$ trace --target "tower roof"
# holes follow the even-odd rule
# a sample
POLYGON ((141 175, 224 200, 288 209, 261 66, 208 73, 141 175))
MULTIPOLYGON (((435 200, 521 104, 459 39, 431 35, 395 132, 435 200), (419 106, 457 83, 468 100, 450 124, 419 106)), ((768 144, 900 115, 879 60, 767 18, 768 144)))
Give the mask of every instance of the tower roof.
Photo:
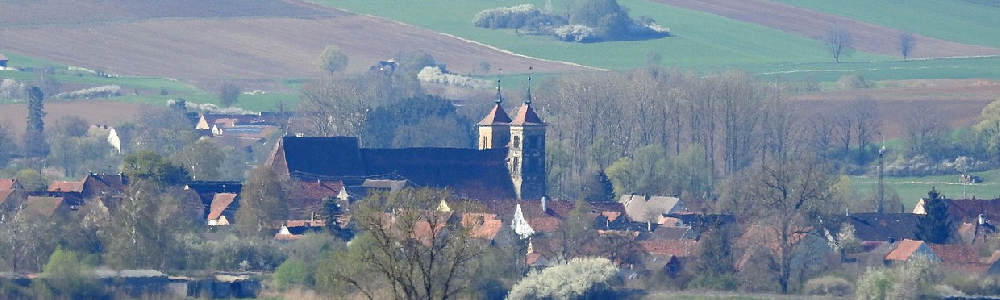
POLYGON ((535 111, 531 106, 531 103, 526 101, 524 105, 521 106, 516 117, 510 123, 510 125, 515 125, 519 126, 528 125, 546 125, 540 118, 535 111))
POLYGON ((512 121, 508 114, 504 111, 499 102, 494 106, 494 108, 477 124, 482 126, 495 125, 507 125, 512 121))

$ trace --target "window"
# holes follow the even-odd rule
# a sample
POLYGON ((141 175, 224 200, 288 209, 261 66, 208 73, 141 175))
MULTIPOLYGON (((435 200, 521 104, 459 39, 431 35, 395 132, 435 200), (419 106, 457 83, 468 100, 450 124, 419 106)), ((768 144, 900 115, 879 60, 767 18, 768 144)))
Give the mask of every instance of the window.
POLYGON ((520 141, 520 136, 514 136, 513 139, 513 145, 514 149, 518 149, 520 148, 520 144, 521 140, 520 141))
MULTIPOLYGON (((520 173, 519 157, 514 157, 513 160, 513 173, 518 174, 520 173)), ((516 138, 515 139, 516 141, 516 138)))

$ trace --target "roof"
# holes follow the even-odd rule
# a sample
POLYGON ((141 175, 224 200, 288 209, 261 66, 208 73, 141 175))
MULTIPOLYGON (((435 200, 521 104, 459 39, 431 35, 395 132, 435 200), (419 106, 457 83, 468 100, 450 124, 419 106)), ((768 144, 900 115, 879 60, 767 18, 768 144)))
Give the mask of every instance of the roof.
POLYGON ((855 230, 855 235, 859 240, 866 241, 897 241, 905 239, 916 239, 916 227, 922 215, 907 213, 893 213, 889 214, 869 213, 853 213, 849 216, 845 216, 841 215, 824 217, 827 231, 828 229, 833 233, 839 233, 841 227, 844 223, 848 222, 854 226, 855 230))
POLYGON ((9 189, 7 190, 0 190, 0 203, 4 203, 13 193, 14 195, 15 190, 9 189))
POLYGON ((692 232, 690 227, 681 227, 663 226, 659 226, 652 230, 654 231, 645 238, 648 240, 672 240, 693 239, 692 232))
POLYGON ((207 220, 215 220, 222 216, 224 212, 229 211, 231 216, 235 208, 230 208, 231 204, 236 200, 237 194, 233 193, 216 193, 212 199, 210 211, 207 217, 207 220))
POLYGON ((943 262, 947 264, 954 263, 979 263, 980 261, 977 249, 964 245, 927 244, 936 256, 943 262))
POLYGON ((54 181, 48 188, 48 192, 83 192, 84 182, 86 181, 54 181))
POLYGON ((658 241, 640 241, 639 243, 645 253, 656 255, 671 255, 679 257, 685 257, 689 256, 697 249, 698 241, 692 240, 672 240, 668 241, 664 240, 658 241))
POLYGON ((25 205, 25 209, 33 213, 46 217, 50 217, 54 215, 56 211, 63 202, 65 198, 61 197, 28 196, 25 205))
POLYGON ((573 209, 575 205, 572 201, 556 201, 548 200, 546 203, 546 209, 544 213, 541 208, 541 201, 509 200, 493 200, 480 202, 485 206, 487 211, 496 215, 500 219, 508 223, 512 220, 514 215, 516 206, 520 205, 523 216, 533 230, 540 233, 555 231, 561 222, 561 219, 568 215, 573 209))
POLYGON ((16 189, 20 187, 16 179, 0 178, 0 191, 8 190, 12 190, 16 189))
POLYGON ((336 199, 339 194, 344 187, 343 182, 338 180, 315 180, 311 181, 292 181, 295 188, 291 190, 286 201, 287 205, 289 218, 308 219, 312 219, 314 212, 322 212, 324 203, 328 199, 336 199))
POLYGON ((520 107, 517 114, 514 119, 510 123, 510 125, 515 126, 544 126, 545 124, 539 117, 535 111, 529 103, 526 103, 520 107))
POLYGON ((981 213, 988 220, 995 220, 1000 221, 1000 199, 983 200, 973 199, 968 200, 946 199, 944 200, 948 207, 948 211, 951 218, 960 222, 976 221, 981 213))
POLYGON ((678 197, 658 196, 647 197, 643 195, 625 195, 620 198, 618 202, 624 205, 625 211, 627 215, 632 221, 639 222, 645 222, 650 221, 655 222, 659 222, 659 216, 666 214, 673 213, 683 209, 683 204, 678 197))
POLYGON ((508 114, 504 110, 498 102, 493 108, 477 125, 482 126, 504 126, 508 125, 512 121, 508 114))
POLYGON ((280 172, 302 180, 319 178, 336 179, 356 178, 405 180, 417 187, 451 188, 456 196, 479 199, 502 199, 515 197, 514 189, 506 164, 506 149, 429 148, 379 149, 359 149, 358 139, 353 137, 283 137, 266 163, 280 172))
POLYGON ((114 174, 110 175, 106 174, 90 174, 83 180, 83 192, 85 193, 84 197, 91 197, 105 195, 120 195, 124 193, 127 188, 129 181, 127 177, 121 174, 114 174))
POLYGON ((463 213, 461 216, 461 221, 463 225, 469 227, 471 237, 483 238, 491 240, 495 238, 502 228, 503 224, 502 220, 496 219, 496 214, 484 213, 463 213))
POLYGON ((938 260, 933 251, 925 242, 906 239, 899 242, 895 248, 887 254, 885 258, 886 260, 901 261, 905 261, 912 257, 915 254, 922 254, 931 257, 935 260, 938 260))
POLYGON ((0 53, 0 60, 5 61, 9 59, 4 55, 5 54, 0 53))

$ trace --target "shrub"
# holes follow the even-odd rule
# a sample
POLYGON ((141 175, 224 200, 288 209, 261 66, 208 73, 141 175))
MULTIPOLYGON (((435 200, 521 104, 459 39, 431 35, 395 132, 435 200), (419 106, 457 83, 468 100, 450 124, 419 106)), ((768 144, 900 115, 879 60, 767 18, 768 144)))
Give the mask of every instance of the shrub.
POLYGON ((804 289, 804 293, 811 295, 829 295, 841 297, 851 294, 853 287, 846 279, 832 276, 826 276, 818 278, 812 279, 806 282, 804 289))
POLYGON ((871 87, 864 77, 859 74, 849 74, 847 75, 843 75, 837 82, 837 86, 841 89, 845 90, 858 89, 863 89, 871 87))
POLYGON ((314 280, 313 278, 315 271, 314 266, 299 258, 290 258, 281 264, 276 270, 272 277, 277 287, 282 291, 294 286, 301 286, 308 287, 312 286, 314 280))
POLYGON ((552 267, 543 270, 530 273, 513 287, 508 295, 508 299, 514 300, 519 299, 577 299, 586 298, 607 291, 609 283, 618 274, 618 270, 607 258, 575 258, 566 264, 552 267))
POLYGON ((555 28, 552 33, 561 41, 586 42, 596 41, 598 37, 594 28, 582 25, 566 25, 555 28))
POLYGON ((429 66, 424 68, 417 74, 417 78, 421 81, 441 84, 451 86, 469 88, 482 88, 489 87, 490 82, 483 80, 452 74, 444 73, 438 66, 429 66))
POLYGON ((55 98, 64 99, 83 99, 106 98, 122 95, 120 86, 114 85, 107 85, 103 86, 89 88, 71 92, 58 94, 55 98))
POLYGON ((566 24, 566 20, 562 17, 544 13, 533 5, 529 4, 523 4, 510 7, 503 7, 488 9, 478 12, 473 19, 474 26, 483 28, 498 29, 502 28, 513 29, 538 26, 554 26, 566 24))

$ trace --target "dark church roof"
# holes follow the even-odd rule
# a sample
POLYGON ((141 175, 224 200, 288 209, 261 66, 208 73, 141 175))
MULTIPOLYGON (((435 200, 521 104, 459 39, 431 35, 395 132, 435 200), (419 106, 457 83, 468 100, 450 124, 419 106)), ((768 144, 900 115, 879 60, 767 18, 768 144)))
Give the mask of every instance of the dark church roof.
POLYGON ((276 168, 278 172, 303 180, 350 178, 391 179, 404 179, 419 187, 452 188, 456 196, 478 199, 495 199, 510 198, 514 196, 514 188, 506 166, 506 149, 483 150, 450 148, 363 149, 359 147, 357 138, 349 137, 284 137, 276 150, 268 160, 268 165, 276 168))

